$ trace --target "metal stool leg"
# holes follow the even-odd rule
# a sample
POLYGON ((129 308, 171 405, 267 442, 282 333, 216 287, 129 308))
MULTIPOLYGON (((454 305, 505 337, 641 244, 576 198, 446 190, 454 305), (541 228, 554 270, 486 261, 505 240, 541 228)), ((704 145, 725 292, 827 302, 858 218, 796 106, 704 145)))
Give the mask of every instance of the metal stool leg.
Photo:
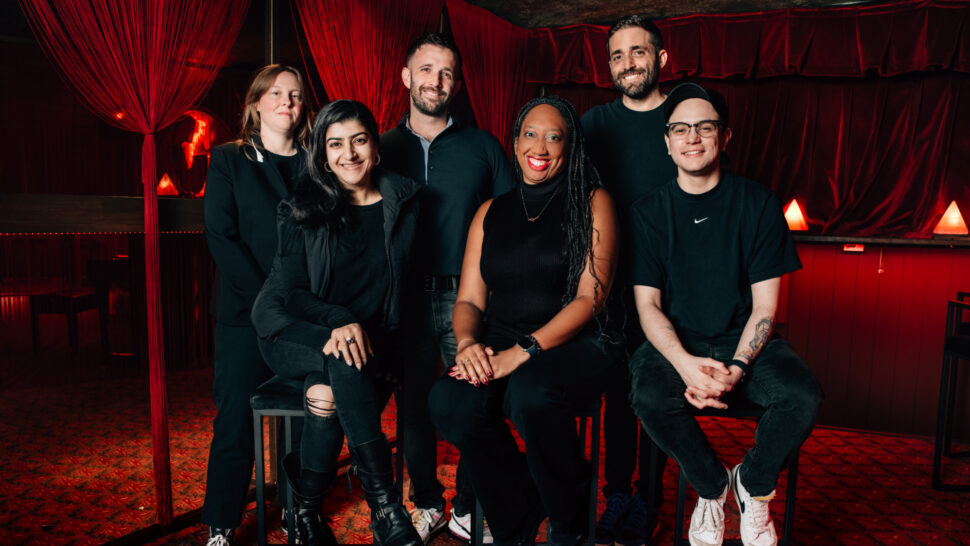
POLYGON ((257 539, 259 546, 266 546, 266 524, 265 501, 264 451, 262 429, 262 416, 259 412, 253 411, 255 463, 255 476, 256 496, 258 529, 257 530, 257 539))

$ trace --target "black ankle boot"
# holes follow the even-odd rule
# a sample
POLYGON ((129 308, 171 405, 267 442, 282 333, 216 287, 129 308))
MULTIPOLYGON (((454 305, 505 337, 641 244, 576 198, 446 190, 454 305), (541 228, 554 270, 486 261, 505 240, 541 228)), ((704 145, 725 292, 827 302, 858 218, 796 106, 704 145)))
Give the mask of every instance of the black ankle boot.
POLYGON ((357 466, 357 471, 369 506, 372 512, 371 529, 373 533, 374 544, 385 546, 421 546, 423 542, 414 528, 409 515, 404 508, 394 482, 393 466, 391 462, 391 452, 386 438, 382 438, 350 449, 357 466))
POLYGON ((301 469, 299 454, 291 451, 284 459, 282 463, 283 470, 293 494, 294 502, 294 513, 298 542, 304 545, 313 546, 336 546, 338 543, 331 529, 321 514, 321 510, 325 491, 335 477, 335 473, 327 473, 315 472, 301 469))

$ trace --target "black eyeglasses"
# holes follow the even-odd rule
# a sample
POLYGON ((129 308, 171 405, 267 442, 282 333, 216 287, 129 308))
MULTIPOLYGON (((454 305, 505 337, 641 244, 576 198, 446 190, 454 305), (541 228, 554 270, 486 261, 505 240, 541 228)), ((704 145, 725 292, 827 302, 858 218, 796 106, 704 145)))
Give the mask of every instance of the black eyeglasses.
POLYGON ((690 124, 682 122, 666 123, 666 129, 667 135, 671 137, 684 138, 689 134, 691 128, 694 128, 698 136, 705 138, 712 137, 716 135, 721 124, 719 120, 703 120, 694 124, 690 124))

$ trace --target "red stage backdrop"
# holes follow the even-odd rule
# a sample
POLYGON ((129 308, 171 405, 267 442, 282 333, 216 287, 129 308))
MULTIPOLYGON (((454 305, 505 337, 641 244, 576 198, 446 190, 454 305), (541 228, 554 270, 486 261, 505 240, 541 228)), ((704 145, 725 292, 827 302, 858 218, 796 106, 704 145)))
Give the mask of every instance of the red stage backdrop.
POLYGON ((407 107, 407 94, 400 77, 407 47, 421 35, 437 29, 442 9, 443 0, 397 0, 390 2, 379 0, 295 0, 313 59, 329 98, 333 100, 346 98, 360 101, 370 108, 383 132, 397 123, 407 107))
POLYGON ((447 10, 457 46, 462 55, 462 70, 466 87, 479 127, 493 133, 508 152, 511 148, 511 131, 519 108, 536 94, 537 86, 529 83, 523 78, 530 56, 529 32, 497 17, 484 9, 472 6, 461 0, 448 0, 447 10))
MULTIPOLYGON (((658 21, 671 59, 661 75, 668 88, 686 77, 722 91, 728 100, 735 137, 727 151, 734 161, 728 168, 770 186, 784 203, 797 196, 805 207, 812 232, 837 235, 928 238, 948 203, 955 199, 964 211, 970 210, 970 190, 966 173, 970 171, 970 137, 958 124, 970 111, 970 12, 965 0, 906 1, 877 5, 679 17, 658 21)), ((610 99, 595 87, 612 86, 606 59, 606 26, 578 25, 533 30, 528 81, 552 86, 565 83, 586 84, 586 92, 574 86, 562 88, 582 110, 610 99)))
POLYGON ((157 215, 155 133, 173 122, 196 104, 211 85, 237 35, 249 1, 202 0, 21 0, 21 5, 34 32, 47 55, 82 101, 103 120, 124 129, 144 134, 141 171, 144 195, 147 322, 152 412, 152 425, 156 497, 159 523, 168 524, 172 519, 172 508, 161 308, 159 285, 159 236, 157 215))

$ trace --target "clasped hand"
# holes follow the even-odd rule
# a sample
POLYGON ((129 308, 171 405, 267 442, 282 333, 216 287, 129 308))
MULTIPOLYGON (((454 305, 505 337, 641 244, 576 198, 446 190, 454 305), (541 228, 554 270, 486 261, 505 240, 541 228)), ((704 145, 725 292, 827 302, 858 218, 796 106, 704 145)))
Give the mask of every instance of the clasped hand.
POLYGON ((466 344, 456 355, 455 366, 449 371, 449 375, 454 378, 467 381, 476 386, 481 385, 487 385, 490 380, 504 377, 510 374, 519 366, 529 359, 529 355, 516 346, 497 352, 491 347, 475 342, 466 344))
POLYGON ((374 355, 368 336, 359 323, 352 323, 332 330, 330 338, 322 349, 325 355, 341 358, 350 366, 355 366, 359 371, 367 363, 368 357, 374 355))
POLYGON ((729 406, 719 399, 725 394, 731 391, 741 378, 742 373, 740 369, 727 367, 723 362, 714 359, 702 357, 693 357, 685 363, 678 370, 687 387, 684 396, 690 404, 699 409, 710 407, 726 410, 729 406))

